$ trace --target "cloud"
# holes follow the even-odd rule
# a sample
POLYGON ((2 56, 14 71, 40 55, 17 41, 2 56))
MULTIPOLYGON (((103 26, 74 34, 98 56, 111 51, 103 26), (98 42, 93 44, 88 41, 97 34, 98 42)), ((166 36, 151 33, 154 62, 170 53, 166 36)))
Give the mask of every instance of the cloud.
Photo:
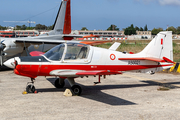
POLYGON ((161 5, 169 5, 180 6, 180 0, 133 0, 137 2, 142 2, 146 4, 152 2, 157 2, 161 5))
POLYGON ((161 5, 175 5, 180 6, 180 0, 158 0, 161 5))

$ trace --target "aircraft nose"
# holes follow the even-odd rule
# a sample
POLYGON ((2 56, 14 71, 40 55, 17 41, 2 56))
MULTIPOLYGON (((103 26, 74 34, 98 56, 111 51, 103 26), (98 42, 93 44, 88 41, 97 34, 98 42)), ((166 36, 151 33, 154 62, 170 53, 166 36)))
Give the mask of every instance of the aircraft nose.
POLYGON ((3 63, 5 66, 13 69, 15 68, 15 60, 16 59, 12 58, 3 63))

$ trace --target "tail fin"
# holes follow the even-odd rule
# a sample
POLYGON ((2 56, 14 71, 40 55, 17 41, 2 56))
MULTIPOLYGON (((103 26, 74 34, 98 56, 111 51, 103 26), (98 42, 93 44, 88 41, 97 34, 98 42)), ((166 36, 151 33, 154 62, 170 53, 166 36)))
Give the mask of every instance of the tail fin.
POLYGON ((56 17, 55 24, 54 22, 53 30, 48 33, 50 35, 65 34, 70 34, 71 32, 71 7, 70 3, 71 4, 70 0, 62 0, 58 13, 56 17))
POLYGON ((163 59, 163 57, 165 57, 171 60, 172 62, 173 60, 173 53, 172 38, 172 31, 165 31, 158 33, 156 37, 145 47, 143 51, 138 54, 140 54, 146 57, 153 57, 163 59))

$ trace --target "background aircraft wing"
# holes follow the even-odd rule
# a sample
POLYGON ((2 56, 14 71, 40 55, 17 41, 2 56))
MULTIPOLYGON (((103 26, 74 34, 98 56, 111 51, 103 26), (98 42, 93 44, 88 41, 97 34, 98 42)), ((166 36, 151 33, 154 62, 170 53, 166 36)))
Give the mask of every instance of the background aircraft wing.
POLYGON ((118 74, 122 74, 122 72, 110 70, 104 70, 90 71, 76 70, 54 70, 50 72, 50 75, 60 76, 65 77, 72 77, 83 76, 87 76, 102 75, 111 75, 118 74))
POLYGON ((48 40, 44 39, 17 39, 13 42, 18 43, 30 43, 34 44, 32 43, 39 44, 58 44, 66 42, 65 40, 54 40, 46 39, 48 40))
POLYGON ((103 44, 108 42, 112 42, 110 41, 78 41, 70 40, 72 41, 66 40, 59 40, 45 39, 17 39, 13 42, 18 43, 25 44, 29 43, 30 44, 59 44, 67 42, 74 42, 81 43, 89 45, 96 45, 103 44))

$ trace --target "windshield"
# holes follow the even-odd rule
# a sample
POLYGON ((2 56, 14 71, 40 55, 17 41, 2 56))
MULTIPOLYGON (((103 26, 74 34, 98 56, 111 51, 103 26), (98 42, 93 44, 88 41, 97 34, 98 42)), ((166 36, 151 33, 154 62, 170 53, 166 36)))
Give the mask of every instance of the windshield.
POLYGON ((69 60, 82 59, 86 59, 88 55, 88 45, 77 43, 68 43, 67 46, 67 51, 65 56, 65 60, 69 60))
POLYGON ((64 50, 65 46, 66 45, 62 44, 60 45, 59 45, 53 48, 44 54, 44 57, 45 55, 48 59, 56 61, 60 61, 62 57, 64 50))

